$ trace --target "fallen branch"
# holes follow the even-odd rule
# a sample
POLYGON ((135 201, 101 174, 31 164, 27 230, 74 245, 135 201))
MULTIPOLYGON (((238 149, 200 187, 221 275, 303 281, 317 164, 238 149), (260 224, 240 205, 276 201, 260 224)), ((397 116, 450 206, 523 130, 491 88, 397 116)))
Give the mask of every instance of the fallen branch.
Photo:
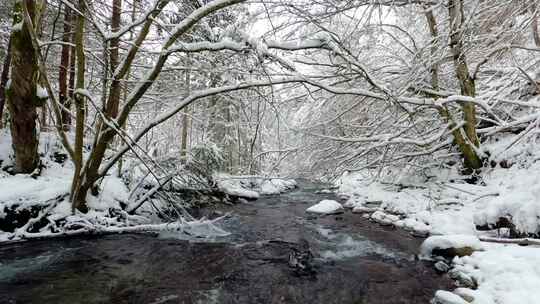
MULTIPOLYGON (((210 225, 229 216, 229 214, 227 214, 211 220, 189 221, 191 222, 180 221, 171 223, 151 224, 131 226, 115 227, 96 225, 92 227, 86 226, 82 228, 74 230, 68 230, 60 232, 52 232, 26 233, 12 236, 16 239, 13 239, 1 242, 3 244, 17 243, 26 240, 35 240, 55 238, 88 235, 102 235, 128 233, 157 233, 165 231, 182 231, 187 228, 201 226, 210 225)), ((222 235, 224 236, 228 235, 228 233, 222 230, 222 235)))
POLYGON ((132 205, 134 205, 132 208, 128 207, 127 210, 128 214, 134 214, 135 211, 146 201, 153 195, 158 191, 165 185, 167 184, 173 179, 174 175, 169 175, 164 181, 160 182, 154 187, 150 190, 141 198, 132 205))
POLYGON ((517 239, 508 239, 489 237, 479 237, 479 240, 485 242, 497 243, 508 244, 516 244, 524 246, 527 245, 540 245, 540 239, 523 238, 517 239))

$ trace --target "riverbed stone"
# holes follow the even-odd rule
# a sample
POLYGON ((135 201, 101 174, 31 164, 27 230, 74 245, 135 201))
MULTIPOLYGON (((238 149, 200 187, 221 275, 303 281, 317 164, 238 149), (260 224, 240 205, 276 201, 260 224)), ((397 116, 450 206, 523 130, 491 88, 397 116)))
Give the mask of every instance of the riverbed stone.
POLYGON ((446 263, 442 261, 439 261, 434 264, 435 269, 439 272, 444 273, 448 272, 450 270, 450 266, 446 263))
POLYGON ((437 291, 434 298, 431 302, 433 304, 466 304, 470 303, 468 302, 458 295, 448 291, 438 290, 440 291, 437 291))
POLYGON ((360 205, 356 206, 352 209, 353 214, 354 213, 372 213, 378 210, 376 209, 378 208, 372 208, 360 205))
POLYGON ((484 249, 482 244, 477 237, 470 235, 443 235, 439 236, 431 236, 424 241, 420 249, 421 254, 424 258, 429 259, 435 256, 441 256, 449 260, 450 260, 456 256, 461 257, 470 255, 476 251, 481 251, 484 249))
POLYGON ((310 213, 323 214, 336 214, 343 213, 343 207, 339 202, 332 200, 323 200, 318 203, 308 208, 307 209, 306 211, 310 213))
POLYGON ((394 215, 383 213, 385 212, 380 211, 376 211, 371 215, 371 219, 376 222, 380 224, 380 225, 387 226, 393 225, 393 223, 399 220, 399 217, 394 215))
POLYGON ((451 278, 457 282, 460 287, 464 287, 473 289, 477 288, 477 283, 475 279, 463 272, 455 269, 453 269, 448 272, 449 277, 451 278))

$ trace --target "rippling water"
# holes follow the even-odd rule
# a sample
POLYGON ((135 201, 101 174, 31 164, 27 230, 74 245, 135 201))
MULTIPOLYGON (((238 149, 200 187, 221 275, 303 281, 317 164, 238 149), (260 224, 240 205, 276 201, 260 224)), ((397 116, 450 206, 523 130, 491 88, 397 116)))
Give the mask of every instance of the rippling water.
POLYGON ((347 213, 340 215, 317 217, 305 213, 306 208, 322 199, 332 198, 332 194, 314 194, 318 185, 303 183, 302 189, 280 196, 262 198, 258 201, 227 207, 199 210, 202 215, 217 216, 229 212, 230 216, 218 222, 217 226, 199 227, 197 231, 186 230, 182 233, 164 233, 157 237, 146 235, 111 235, 103 237, 84 237, 39 241, 7 245, 0 248, 0 303, 257 303, 428 303, 436 289, 449 287, 450 282, 434 273, 431 268, 413 259, 420 241, 400 232, 368 223, 358 215, 347 213), (315 256, 314 265, 315 273, 311 275, 298 275, 287 263, 289 254, 301 239, 306 240, 315 256), (211 237, 199 237, 210 233, 211 237))

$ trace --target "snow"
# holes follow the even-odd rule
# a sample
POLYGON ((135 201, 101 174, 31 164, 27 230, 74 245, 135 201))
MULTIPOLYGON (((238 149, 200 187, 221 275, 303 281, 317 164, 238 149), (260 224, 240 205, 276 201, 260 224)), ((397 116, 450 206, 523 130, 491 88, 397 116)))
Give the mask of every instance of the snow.
POLYGON ((64 170, 61 168, 54 168, 58 170, 46 170, 43 175, 43 178, 35 179, 27 175, 19 174, 9 178, 1 178, 0 181, 0 202, 5 204, 27 202, 33 202, 38 201, 45 202, 69 191, 71 183, 69 178, 65 178, 70 170, 64 170))
POLYGON ((237 179, 231 176, 224 174, 217 174, 214 176, 214 180, 215 180, 219 189, 229 195, 238 196, 250 199, 255 199, 259 198, 259 193, 255 191, 248 189, 242 185, 242 179, 237 179))
POLYGON ((442 236, 431 236, 424 241, 421 246, 420 251, 420 256, 424 258, 430 259, 432 251, 436 249, 463 248, 470 248, 475 251, 484 250, 484 247, 478 238, 474 236, 470 235, 446 235, 442 236))
POLYGON ((540 247, 524 247, 512 245, 489 244, 488 250, 484 251, 475 252, 470 256, 455 259, 455 268, 475 278, 479 284, 476 290, 467 290, 474 298, 474 304, 490 304, 495 303, 514 304, 537 303, 540 298, 540 257, 540 247))
POLYGON ((48 93, 46 89, 39 85, 37 85, 36 92, 36 96, 40 99, 47 99, 49 97, 48 93))
MULTIPOLYGON (((9 134, 6 129, 2 130, 0 128, 0 160, 2 167, 8 165, 12 164, 12 158, 10 157, 12 153, 11 138, 9 134)), ((1 173, 4 171, 0 171, 0 177, 2 177, 4 173, 1 173)))
POLYGON ((436 292, 434 300, 431 302, 434 304, 466 304, 470 303, 466 301, 461 297, 451 292, 440 290, 436 292))
MULTIPOLYGON (((84 229, 106 229, 103 227, 128 227, 130 223, 135 224, 146 221, 139 216, 124 215, 125 222, 121 222, 118 217, 111 215, 111 210, 121 211, 120 203, 128 200, 129 192, 127 187, 121 179, 115 176, 106 176, 100 184, 100 191, 98 196, 88 195, 87 202, 91 210, 85 214, 77 212, 73 213, 71 204, 68 199, 73 175, 73 164, 68 160, 62 164, 55 162, 52 156, 54 152, 62 152, 58 139, 53 133, 41 132, 39 150, 43 167, 40 175, 35 178, 27 174, 10 175, 6 172, 0 170, 0 216, 5 217, 6 208, 15 208, 19 210, 27 209, 37 206, 41 208, 40 215, 47 219, 50 224, 38 232, 29 233, 24 226, 17 229, 13 232, 0 231, 0 241, 15 240, 23 238, 28 238, 51 235, 61 233, 75 233, 68 228, 73 225, 84 229)), ((0 132, 0 160, 3 166, 12 164, 12 158, 11 137, 8 132, 0 132)))
POLYGON ((491 192, 497 195, 480 198, 474 211, 474 225, 487 225, 494 224, 501 217, 511 218, 517 232, 528 234, 538 234, 540 230, 540 165, 538 148, 534 141, 514 145, 511 149, 507 148, 512 145, 514 138, 510 136, 502 137, 485 147, 493 157, 494 161, 499 162, 508 159, 515 163, 512 167, 505 169, 497 167, 485 174, 484 179, 487 188, 491 188, 491 192))
MULTIPOLYGON (((44 204, 46 201, 51 200, 69 191, 71 183, 72 170, 61 166, 47 159, 43 159, 44 165, 50 167, 43 171, 39 179, 32 178, 30 175, 22 174, 18 174, 11 176, 4 171, 0 171, 0 206, 8 206, 14 204, 35 204, 36 202, 44 204)), ((12 157, 11 138, 8 132, 0 132, 0 161, 2 167, 13 164, 12 157)), ((43 151, 47 144, 43 143, 39 148, 43 151)))
POLYGON ((277 195, 293 189, 297 187, 297 183, 294 179, 272 178, 266 178, 255 176, 234 176, 222 173, 214 174, 214 179, 216 182, 219 189, 230 195, 234 195, 250 199, 257 199, 261 195, 277 195))
POLYGON ((275 184, 270 181, 265 181, 261 186, 261 194, 269 195, 276 194, 280 194, 281 192, 280 190, 275 184))
MULTIPOLYGON (((387 214, 381 211, 376 211, 371 215, 371 219, 372 219, 384 225, 389 225, 399 220, 399 217, 395 215, 389 214, 387 214)), ((358 211, 359 206, 354 209, 358 211)))
POLYGON ((170 239, 178 239, 194 241, 203 241, 201 242, 217 241, 221 238, 230 235, 230 233, 222 229, 214 223, 218 220, 212 221, 205 221, 195 222, 190 225, 182 226, 175 230, 165 230, 159 234, 159 238, 170 239))
POLYGON ((296 181, 288 179, 270 179, 268 180, 264 180, 260 185, 260 193, 264 195, 273 195, 282 193, 295 188, 297 185, 296 181))
POLYGON ((498 218, 502 216, 511 218, 517 231, 524 233, 529 233, 536 234, 540 232, 539 220, 540 216, 540 174, 530 174, 540 169, 540 164, 535 164, 526 169, 515 167, 505 170, 504 176, 502 170, 493 172, 490 178, 494 181, 499 183, 497 190, 499 195, 490 199, 483 199, 478 202, 478 209, 474 214, 474 223, 477 225, 485 225, 497 223, 498 218), (517 182, 504 182, 513 180, 517 182))
POLYGON ((337 201, 331 200, 322 200, 321 202, 306 209, 307 212, 321 214, 334 214, 343 212, 343 206, 339 203, 337 201))
POLYGON ((21 21, 17 23, 12 26, 12 30, 15 31, 21 31, 23 26, 23 22, 21 21))
POLYGON ((107 176, 104 180, 102 184, 103 189, 102 190, 97 197, 93 196, 89 196, 87 203, 89 208, 96 210, 107 210, 110 208, 117 209, 121 208, 119 203, 123 202, 127 203, 129 195, 129 191, 126 186, 122 180, 116 177, 111 176, 107 176))

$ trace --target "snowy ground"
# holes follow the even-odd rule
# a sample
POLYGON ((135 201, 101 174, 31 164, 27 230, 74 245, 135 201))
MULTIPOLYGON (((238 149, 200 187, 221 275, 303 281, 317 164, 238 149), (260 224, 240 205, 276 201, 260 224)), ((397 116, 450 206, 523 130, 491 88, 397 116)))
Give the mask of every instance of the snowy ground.
MULTIPOLYGON (((39 152, 41 156, 42 168, 41 173, 36 177, 26 174, 11 175, 4 170, 0 170, 0 225, 4 228, 8 227, 12 222, 7 219, 8 213, 22 213, 32 209, 35 213, 25 225, 17 228, 13 231, 4 231, 0 228, 0 241, 12 241, 24 238, 36 238, 70 233, 75 234, 92 230, 98 232, 110 231, 139 224, 149 224, 151 220, 142 216, 134 215, 128 215, 121 207, 129 202, 129 190, 123 180, 115 176, 108 176, 103 179, 100 186, 101 190, 98 196, 89 196, 87 201, 90 211, 85 214, 78 212, 73 213, 68 197, 74 168, 68 158, 63 161, 58 161, 58 154, 64 152, 53 133, 41 133, 39 152)), ((3 131, 0 135, 0 158, 2 168, 9 167, 13 162, 10 135, 3 131)))
MULTIPOLYGON (((347 199, 344 205, 372 220, 385 225, 393 225, 409 231, 416 236, 440 235, 450 241, 474 243, 471 239, 502 238, 508 236, 508 228, 488 231, 477 231, 476 226, 494 226, 500 218, 510 219, 515 225, 514 230, 523 236, 538 236, 540 229, 540 161, 540 154, 535 143, 512 144, 511 139, 500 138, 495 142, 486 144, 485 148, 497 163, 503 160, 512 160, 511 167, 505 169, 498 165, 492 168, 484 169, 477 184, 469 184, 462 180, 455 168, 439 169, 428 173, 428 178, 401 172, 388 174, 388 178, 381 178, 375 182, 364 172, 346 175, 338 183, 340 187, 338 194, 347 199)), ((470 278, 479 285, 475 290, 468 288, 457 288, 452 295, 441 291, 440 296, 448 298, 446 303, 452 303, 453 295, 460 294, 458 303, 488 304, 492 303, 511 304, 538 303, 540 294, 540 247, 533 245, 523 247, 516 244, 499 244, 483 242, 474 246, 484 247, 482 251, 475 251, 471 256, 455 257, 453 261, 454 270, 470 278)))

